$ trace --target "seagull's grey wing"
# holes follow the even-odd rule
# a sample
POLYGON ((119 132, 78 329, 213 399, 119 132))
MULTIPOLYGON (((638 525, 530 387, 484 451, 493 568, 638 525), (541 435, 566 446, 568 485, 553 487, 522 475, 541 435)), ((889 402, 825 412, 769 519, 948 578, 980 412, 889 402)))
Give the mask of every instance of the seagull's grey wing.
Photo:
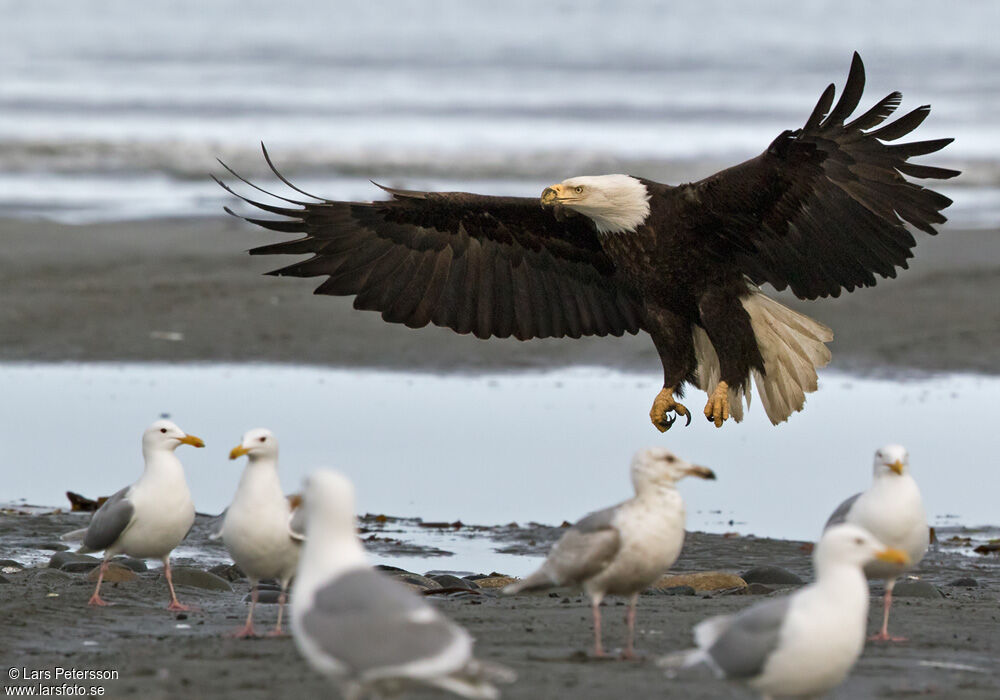
POLYGON ((217 540, 221 538, 223 534, 225 520, 228 512, 228 507, 221 514, 210 519, 206 525, 208 530, 208 536, 209 540, 217 540))
MULTIPOLYGON (((445 618, 406 587, 366 567, 338 577, 317 591, 312 605, 302 617, 302 629, 321 651, 345 666, 353 677, 377 676, 395 667, 435 658, 449 651, 457 644, 465 645, 471 653, 471 639, 465 631, 445 618)), ((467 654, 456 654, 456 670, 464 666, 468 658, 467 654)))
POLYGON ((760 674, 770 655, 778 645, 782 626, 789 609, 792 596, 766 601, 733 616, 706 652, 714 663, 730 678, 750 678, 760 674))
POLYGON ((132 522, 134 515, 134 507, 128 496, 132 487, 128 486, 109 497, 94 514, 84 536, 83 545, 79 551, 89 551, 93 552, 102 551, 113 545, 132 522))
POLYGON ((824 531, 835 525, 844 523, 851 508, 862 494, 859 492, 841 503, 833 512, 824 526, 824 531))
POLYGON ((581 582, 593 576, 603 569, 617 553, 620 547, 620 535, 613 523, 619 507, 615 506, 585 516, 567 531, 553 547, 549 554, 544 567, 555 580, 564 585, 581 582))

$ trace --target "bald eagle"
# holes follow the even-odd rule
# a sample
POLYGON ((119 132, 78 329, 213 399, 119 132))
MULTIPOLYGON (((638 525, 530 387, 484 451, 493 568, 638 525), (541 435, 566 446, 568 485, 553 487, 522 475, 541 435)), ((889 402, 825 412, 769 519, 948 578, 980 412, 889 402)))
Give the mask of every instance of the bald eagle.
POLYGON ((303 192, 277 172, 265 149, 264 157, 279 180, 314 201, 278 197, 290 206, 264 203, 241 196, 217 179, 226 190, 281 219, 243 218, 262 227, 301 237, 255 248, 251 255, 304 254, 312 256, 269 274, 301 277, 326 276, 315 294, 354 295, 354 308, 381 312, 383 320, 418 328, 431 323, 481 338, 533 338, 597 336, 649 333, 661 359, 665 380, 649 414, 661 433, 690 412, 679 400, 686 382, 694 384, 709 395, 703 415, 718 428, 730 417, 740 422, 753 378, 767 416, 775 425, 803 407, 806 393, 817 390, 816 370, 829 362, 829 328, 772 300, 758 288, 764 283, 810 300, 877 284, 876 276, 893 278, 906 263, 916 242, 905 223, 933 235, 951 200, 904 178, 947 179, 958 171, 910 163, 909 158, 939 151, 952 138, 887 145, 914 130, 930 113, 925 105, 892 122, 883 124, 902 101, 895 91, 849 122, 862 96, 865 79, 862 59, 855 53, 843 93, 834 106, 835 85, 829 84, 802 128, 782 132, 761 155, 696 182, 674 186, 621 174, 572 178, 546 188, 539 199, 389 189, 390 200, 363 203, 331 201, 303 192))

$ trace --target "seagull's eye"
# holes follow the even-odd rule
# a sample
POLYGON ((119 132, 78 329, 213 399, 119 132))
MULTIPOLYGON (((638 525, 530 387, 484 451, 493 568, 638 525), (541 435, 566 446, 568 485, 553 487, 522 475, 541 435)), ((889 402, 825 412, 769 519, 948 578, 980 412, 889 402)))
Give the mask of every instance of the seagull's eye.
POLYGON ((167 433, 167 429, 165 428, 161 428, 160 431, 161 433, 165 434, 167 433))
POLYGON ((263 436, 259 438, 259 440, 261 443, 266 442, 266 437, 263 437, 263 436))
POLYGON ((856 538, 855 541, 856 544, 859 545, 859 546, 864 544, 864 540, 861 538, 856 538))
POLYGON ((674 463, 677 459, 672 455, 666 457, 666 462, 670 463, 674 463))
POLYGON ((574 188, 577 194, 582 193, 584 189, 583 186, 578 186, 574 188))

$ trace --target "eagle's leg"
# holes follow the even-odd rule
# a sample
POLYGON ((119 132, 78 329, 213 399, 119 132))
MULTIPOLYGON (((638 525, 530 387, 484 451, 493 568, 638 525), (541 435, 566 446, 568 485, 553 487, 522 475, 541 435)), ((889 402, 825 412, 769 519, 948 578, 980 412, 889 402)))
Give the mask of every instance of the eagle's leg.
POLYGON ((675 422, 678 415, 686 417, 686 426, 691 423, 691 413, 685 406, 677 401, 675 397, 680 397, 683 383, 691 380, 696 365, 691 330, 690 320, 667 309, 651 305, 646 308, 646 328, 650 334, 662 363, 664 375, 663 388, 654 400, 650 413, 651 422, 661 433, 669 430, 675 422))
POLYGON ((746 389, 751 369, 763 370, 763 363, 749 315, 740 301, 740 295, 746 293, 746 283, 740 282, 724 284, 711 288, 700 297, 698 307, 701 322, 718 357, 720 374, 720 381, 708 398, 704 411, 705 417, 719 429, 731 415, 729 392, 731 388, 746 389))
POLYGON ((728 395, 729 387, 726 381, 720 381, 716 388, 710 396, 704 410, 705 417, 714 423, 716 427, 721 427, 724 421, 728 419, 730 415, 730 409, 728 395))
POLYGON ((650 410, 650 419, 654 426, 661 432, 666 432, 676 420, 676 416, 669 415, 671 413, 684 416, 688 419, 686 425, 691 423, 691 413, 684 405, 676 401, 673 396, 673 389, 664 387, 657 395, 650 410))

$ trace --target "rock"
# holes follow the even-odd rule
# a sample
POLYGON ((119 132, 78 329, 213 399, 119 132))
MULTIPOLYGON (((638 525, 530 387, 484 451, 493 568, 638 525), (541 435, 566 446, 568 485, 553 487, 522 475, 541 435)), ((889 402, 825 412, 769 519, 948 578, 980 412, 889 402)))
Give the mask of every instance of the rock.
POLYGON ((411 588, 419 592, 425 590, 438 589, 442 587, 438 582, 430 578, 410 572, 401 570, 397 571, 386 571, 387 575, 406 584, 411 588))
MULTIPOLYGON (((130 568, 118 562, 110 562, 105 573, 103 581, 109 583, 116 583, 133 581, 138 578, 137 574, 130 568)), ((96 582, 99 575, 99 567, 93 567, 85 578, 89 581, 96 582)))
POLYGON ((476 589, 481 588, 476 582, 448 574, 439 574, 428 577, 440 584, 441 588, 453 588, 476 589))
POLYGON ((21 564, 21 563, 11 559, 0 559, 0 572, 5 573, 17 573, 24 570, 25 566, 21 564))
POLYGON ((747 584, 755 583, 764 584, 789 584, 800 585, 804 583, 802 579, 797 575, 786 569, 775 566, 758 566, 752 568, 741 575, 743 579, 747 584))
MULTIPOLYGON (((259 589, 258 594, 258 604, 277 604, 281 593, 280 589, 274 589, 269 588, 265 589, 259 589)), ((243 599, 244 602, 250 602, 252 598, 252 593, 248 593, 243 599)), ((286 603, 290 602, 290 595, 286 602, 286 603)))
POLYGON ((192 567, 181 566, 172 568, 172 576, 174 584, 194 587, 209 590, 214 590, 232 592, 233 588, 228 581, 212 573, 192 567))
POLYGON ((65 551, 69 550, 69 546, 62 543, 54 542, 45 543, 38 546, 39 550, 59 552, 57 551, 65 551))
POLYGON ((769 586, 756 582, 748 584, 747 588, 743 592, 749 595, 766 595, 775 591, 775 589, 769 586))
POLYGON ((77 571, 82 570, 88 570, 94 566, 99 565, 101 560, 95 557, 89 555, 66 551, 61 551, 55 553, 50 559, 48 566, 49 568, 65 570, 64 566, 71 563, 77 564, 85 562, 91 565, 85 569, 77 569, 77 571))
POLYGON ((516 581, 518 579, 512 577, 500 575, 494 575, 489 577, 479 578, 474 581, 480 588, 487 589, 497 589, 502 588, 516 581))
POLYGON ((506 575, 495 571, 488 574, 473 574, 464 576, 462 577, 468 580, 475 581, 482 579, 497 577, 502 577, 506 575))
POLYGON ((121 565, 129 569, 134 572, 141 573, 148 571, 148 566, 144 560, 134 558, 125 556, 125 557, 114 558, 113 562, 121 565))
POLYGON ((942 593, 933 584, 922 581, 903 581, 897 583, 893 590, 893 597, 906 597, 932 599, 938 599, 943 597, 942 593))
POLYGON ((246 578, 244 573, 236 564, 220 564, 210 568, 209 572, 226 580, 232 582, 246 578))
POLYGON ((653 595, 676 596, 693 596, 697 594, 693 587, 685 585, 667 588, 650 588, 645 590, 642 594, 653 595))
POLYGON ((670 575, 663 576, 653 584, 653 588, 667 589, 680 586, 690 586, 697 593, 740 588, 747 588, 747 583, 742 578, 732 573, 719 571, 711 571, 688 574, 670 575))
POLYGON ((375 569, 379 571, 388 572, 397 572, 410 573, 401 568, 389 565, 379 564, 381 565, 375 565, 375 569))
POLYGON ((71 579, 70 575, 60 570, 47 568, 38 570, 36 575, 34 576, 33 583, 40 584, 48 587, 62 584, 71 579))
POLYGON ((979 585, 976 579, 969 577, 961 577, 946 584, 947 586, 971 588, 978 587, 979 585))
POLYGON ((9 584, 10 580, 5 577, 1 575, 0 576, 0 584, 9 584))

